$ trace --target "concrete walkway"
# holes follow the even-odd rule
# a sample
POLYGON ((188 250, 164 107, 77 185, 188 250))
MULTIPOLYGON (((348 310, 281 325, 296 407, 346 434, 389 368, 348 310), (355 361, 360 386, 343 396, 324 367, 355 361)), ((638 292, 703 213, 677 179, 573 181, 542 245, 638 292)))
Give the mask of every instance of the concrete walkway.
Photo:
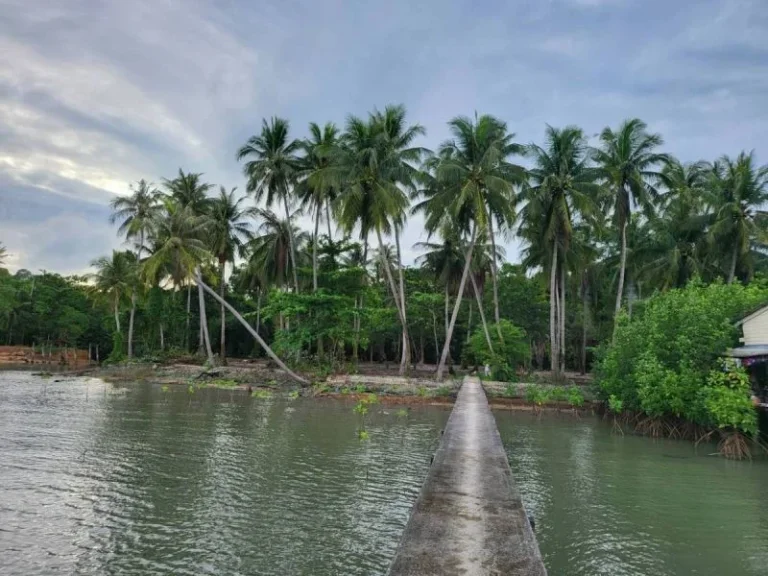
POLYGON ((427 477, 412 511, 390 571, 389 576, 444 576, 463 575, 546 576, 537 543, 522 505, 495 422, 479 379, 466 377, 462 386, 427 477))

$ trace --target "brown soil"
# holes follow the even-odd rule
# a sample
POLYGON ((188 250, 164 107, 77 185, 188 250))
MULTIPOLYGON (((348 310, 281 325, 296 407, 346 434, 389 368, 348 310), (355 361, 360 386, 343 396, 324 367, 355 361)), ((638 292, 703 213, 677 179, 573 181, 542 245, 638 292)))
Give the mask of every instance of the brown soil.
MULTIPOLYGON (((381 404, 394 405, 420 405, 443 406, 449 406, 455 404, 455 398, 448 396, 434 396, 436 397, 412 395, 406 396, 383 394, 385 395, 376 395, 377 402, 381 404)), ((369 392, 360 394, 356 393, 343 394, 342 393, 326 393, 316 394, 315 397, 326 398, 356 402, 369 396, 369 392)))
POLYGON ((44 353, 38 348, 19 346, 0 346, 0 365, 4 364, 11 365, 21 365, 25 364, 40 365, 50 364, 73 366, 87 366, 89 362, 88 350, 78 350, 70 348, 64 348, 49 352, 44 353))
POLYGON ((521 398, 513 398, 489 397, 488 399, 491 409, 508 410, 535 411, 562 412, 577 412, 581 414, 586 413, 594 413, 594 407, 593 403, 586 401, 582 407, 576 410, 569 404, 564 402, 547 403, 541 406, 535 406, 521 398))

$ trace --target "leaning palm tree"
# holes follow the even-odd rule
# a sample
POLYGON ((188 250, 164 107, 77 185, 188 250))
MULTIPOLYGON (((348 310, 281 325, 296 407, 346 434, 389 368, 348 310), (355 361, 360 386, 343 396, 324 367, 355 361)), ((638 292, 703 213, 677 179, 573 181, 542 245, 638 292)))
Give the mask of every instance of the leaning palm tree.
MULTIPOLYGON (((207 217, 196 214, 190 206, 184 206, 170 197, 163 202, 163 211, 156 224, 154 250, 143 266, 143 272, 148 278, 158 281, 163 278, 168 278, 177 289, 184 285, 190 286, 195 276, 195 269, 212 257, 205 240, 206 236, 210 229, 210 221, 207 217)), ((207 321, 203 304, 200 309, 200 320, 203 333, 201 345, 205 344, 209 360, 213 361, 210 342, 206 341, 207 321)), ((187 292, 187 311, 190 306, 191 290, 187 292)), ((202 288, 198 285, 198 291, 202 296, 202 288)))
POLYGON ((604 182, 611 194, 609 202, 616 226, 619 231, 621 239, 621 254, 615 311, 616 317, 620 311, 623 293, 627 251, 627 236, 626 229, 631 219, 632 208, 639 206, 650 216, 652 209, 652 201, 658 196, 654 185, 660 175, 656 169, 669 160, 669 156, 655 151, 664 143, 660 134, 648 134, 646 124, 638 118, 624 121, 616 132, 606 127, 600 135, 601 147, 594 151, 594 157, 600 168, 604 182))
POLYGON ((464 117, 455 118, 448 123, 453 138, 441 144, 437 155, 425 162, 428 173, 421 178, 424 186, 421 192, 423 199, 413 210, 425 213, 426 227, 429 232, 433 233, 448 226, 453 227, 459 238, 467 237, 462 273, 437 372, 438 379, 442 378, 456 321, 475 253, 478 235, 486 238, 490 235, 491 215, 503 214, 503 220, 508 221, 512 214, 512 183, 518 171, 506 162, 512 146, 504 124, 489 116, 483 116, 473 121, 464 117), (500 198, 506 198, 509 204, 504 208, 500 198))
POLYGON ((121 333, 120 316, 120 305, 126 297, 135 288, 136 272, 136 259, 133 253, 113 250, 111 257, 102 257, 92 261, 91 266, 95 268, 96 272, 88 276, 93 282, 94 290, 109 301, 113 309, 116 333, 121 333))
MULTIPOLYGON (((229 192, 222 186, 218 197, 214 198, 210 203, 209 216, 210 222, 209 239, 211 251, 218 261, 219 269, 219 288, 222 301, 225 297, 225 273, 227 263, 233 262, 236 254, 243 256, 247 242, 253 237, 249 219, 256 214, 256 209, 252 207, 243 207, 245 197, 235 198, 236 187, 229 192)), ((224 363, 226 351, 225 347, 226 311, 223 303, 221 307, 220 348, 220 358, 224 363)))
MULTIPOLYGON (((514 223, 516 198, 514 185, 523 181, 525 173, 524 169, 509 162, 510 155, 523 155, 525 147, 513 142, 514 134, 508 132, 504 122, 490 115, 475 116, 474 120, 463 116, 455 118, 449 122, 453 138, 442 145, 440 153, 443 157, 437 177, 445 182, 460 183, 465 194, 475 194, 484 198, 477 206, 482 211, 478 218, 481 228, 491 241, 492 255, 496 254, 496 233, 509 227, 514 223)), ((501 340, 497 277, 498 273, 498 261, 493 255, 490 265, 493 290, 494 316, 501 340)))
MULTIPOLYGON (((289 202, 300 167, 300 162, 297 156, 301 143, 297 140, 289 140, 289 121, 274 116, 269 123, 264 118, 261 133, 257 136, 253 136, 238 150, 237 161, 245 161, 243 171, 248 180, 247 191, 253 194, 257 202, 264 198, 268 209, 277 201, 282 201, 285 211, 285 217, 290 221, 291 216, 289 202)), ((293 225, 288 225, 290 239, 289 252, 291 257, 295 292, 299 293, 299 287, 296 257, 296 244, 293 235, 293 225)))
POLYGON ((716 161, 712 167, 707 202, 714 212, 714 221, 711 231, 713 239, 723 248, 729 260, 727 278, 728 283, 732 283, 735 278, 739 260, 748 255, 752 244, 756 241, 765 243, 768 230, 768 213, 760 209, 768 200, 768 165, 760 167, 756 166, 753 152, 747 154, 743 152, 734 160, 725 156, 716 161))
MULTIPOLYGON (((347 235, 357 228, 365 246, 371 232, 375 232, 380 247, 384 245, 383 236, 394 233, 399 253, 399 232, 404 224, 409 200, 404 189, 414 189, 418 171, 415 166, 423 154, 425 149, 412 146, 413 141, 426 131, 419 125, 407 126, 405 119, 405 109, 401 106, 388 106, 384 112, 373 112, 366 121, 353 116, 349 118, 334 160, 333 179, 340 191, 337 202, 339 224, 347 235)), ((403 341, 400 374, 404 374, 410 364, 410 347, 403 280, 396 285, 391 267, 388 262, 381 262, 401 323, 403 341)), ((402 275, 401 261, 398 269, 402 275)))
POLYGON ((521 213, 520 234, 529 247, 523 251, 523 262, 525 266, 539 265, 550 273, 550 340, 552 369, 558 375, 564 366, 565 301, 566 278, 567 270, 564 264, 573 233, 574 220, 592 216, 598 189, 596 182, 598 174, 590 166, 586 141, 581 129, 571 126, 561 129, 547 126, 545 147, 531 144, 528 151, 533 160, 533 168, 529 171, 530 183, 524 188, 523 195, 526 204, 521 213))
POLYGON ((330 205, 336 197, 336 189, 333 185, 332 170, 331 164, 338 141, 338 128, 332 123, 327 123, 322 129, 315 123, 309 123, 310 137, 300 144, 305 154, 301 161, 297 191, 303 207, 309 208, 314 214, 314 234, 312 239, 313 291, 318 291, 318 257, 319 227, 321 216, 324 209, 328 227, 328 239, 332 242, 332 235, 330 213, 330 205))
MULTIPOLYGON (((110 218, 110 223, 120 222, 118 234, 124 236, 126 240, 136 240, 136 260, 141 261, 142 253, 146 247, 146 239, 152 234, 156 220, 160 210, 160 192, 152 184, 141 178, 135 185, 131 185, 132 194, 128 196, 121 196, 113 199, 110 204, 112 211, 110 218)), ((133 335, 137 296, 135 288, 131 294, 131 308, 129 320, 128 341, 128 359, 133 358, 133 335)))

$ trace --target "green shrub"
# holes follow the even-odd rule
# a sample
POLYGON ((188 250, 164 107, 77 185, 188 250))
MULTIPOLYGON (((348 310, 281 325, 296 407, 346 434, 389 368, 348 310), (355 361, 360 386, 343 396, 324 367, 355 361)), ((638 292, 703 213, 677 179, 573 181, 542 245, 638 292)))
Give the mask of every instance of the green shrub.
POLYGON ((463 358, 469 364, 490 365, 494 380, 507 381, 515 379, 515 371, 517 367, 528 366, 531 357, 530 344, 524 330, 505 320, 501 320, 498 326, 494 324, 489 324, 488 328, 494 352, 490 352, 483 328, 479 326, 471 336, 463 358), (501 330, 504 340, 500 340, 498 334, 499 329, 501 330))
POLYGON ((585 401, 584 395, 579 387, 575 386, 570 386, 567 391, 567 400, 569 404, 575 408, 579 408, 583 406, 585 401))
POLYGON ((723 366, 721 360, 728 348, 737 344, 739 328, 733 322, 768 300, 768 291, 756 286, 728 285, 718 282, 708 285, 695 281, 684 288, 673 290, 651 297, 631 320, 625 315, 620 316, 613 341, 600 350, 596 371, 597 392, 613 412, 628 410, 641 412, 653 418, 671 417, 684 419, 706 427, 737 429, 751 434, 756 428, 757 415, 749 400, 749 382, 743 370, 732 365, 723 366))

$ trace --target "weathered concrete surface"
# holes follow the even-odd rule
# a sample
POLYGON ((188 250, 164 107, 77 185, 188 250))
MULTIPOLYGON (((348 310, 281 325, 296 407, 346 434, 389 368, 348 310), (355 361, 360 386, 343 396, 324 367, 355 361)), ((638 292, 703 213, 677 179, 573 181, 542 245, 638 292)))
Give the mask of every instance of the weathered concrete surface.
POLYGON ((461 576, 490 575, 519 576, 546 576, 537 543, 530 526, 511 473, 506 455, 483 389, 476 378, 467 378, 462 386, 427 477, 412 511, 390 571, 389 576, 461 576))

